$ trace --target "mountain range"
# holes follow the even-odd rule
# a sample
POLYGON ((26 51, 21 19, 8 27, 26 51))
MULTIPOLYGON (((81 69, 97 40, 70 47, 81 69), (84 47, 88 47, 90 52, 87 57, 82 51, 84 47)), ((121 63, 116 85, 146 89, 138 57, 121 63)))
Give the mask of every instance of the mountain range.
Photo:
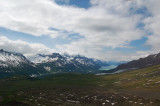
POLYGON ((30 75, 30 76, 34 75, 38 75, 46 73, 46 71, 42 68, 35 64, 31 62, 27 59, 26 58, 26 57, 19 53, 10 52, 4 51, 2 48, 0 51, 0 78, 6 77, 18 74, 23 75, 30 75))
POLYGON ((44 67, 47 71, 51 72, 49 71, 56 72, 67 72, 84 73, 93 73, 97 71, 101 66, 108 66, 107 62, 102 61, 78 55, 73 56, 67 55, 62 55, 58 53, 52 53, 54 54, 46 55, 39 54, 30 58, 31 61, 41 67, 44 67))
MULTIPOLYGON (((76 73, 92 73, 109 72, 113 73, 113 72, 130 70, 139 69, 160 64, 160 53, 147 56, 148 57, 137 59, 139 60, 135 60, 128 62, 123 62, 114 69, 108 71, 102 70, 100 71, 99 69, 104 66, 109 66, 109 64, 110 62, 103 61, 91 58, 88 58, 84 56, 78 55, 71 56, 66 54, 62 55, 58 53, 53 53, 48 55, 42 54, 38 54, 34 56, 27 58, 23 55, 19 53, 4 51, 2 48, 0 51, 0 78, 16 75, 25 75, 34 77, 34 76, 46 74, 51 73, 76 73)), ((116 63, 112 62, 112 63, 116 64, 120 64, 118 63, 116 63)))
POLYGON ((0 77, 2 78, 7 76, 16 75, 27 75, 32 76, 44 74, 54 72, 63 72, 82 73, 94 73, 98 72, 99 68, 102 66, 108 66, 107 62, 86 57, 78 55, 73 56, 67 55, 62 55, 58 53, 53 53, 49 55, 39 54, 38 54, 27 59, 26 57, 19 53, 17 53, 5 51, 2 48, 0 51, 0 77))

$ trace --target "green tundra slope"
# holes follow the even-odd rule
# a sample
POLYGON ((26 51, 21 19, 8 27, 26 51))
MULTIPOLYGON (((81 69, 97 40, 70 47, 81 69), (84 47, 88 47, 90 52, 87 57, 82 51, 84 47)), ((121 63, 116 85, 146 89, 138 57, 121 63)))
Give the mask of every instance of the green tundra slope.
POLYGON ((36 105, 43 106, 106 106, 145 106, 160 106, 160 65, 152 67, 136 70, 125 72, 119 74, 109 75, 98 76, 89 74, 59 74, 42 78, 31 78, 20 76, 16 76, 11 78, 5 79, 0 79, 0 105, 7 106, 38 106, 36 105))

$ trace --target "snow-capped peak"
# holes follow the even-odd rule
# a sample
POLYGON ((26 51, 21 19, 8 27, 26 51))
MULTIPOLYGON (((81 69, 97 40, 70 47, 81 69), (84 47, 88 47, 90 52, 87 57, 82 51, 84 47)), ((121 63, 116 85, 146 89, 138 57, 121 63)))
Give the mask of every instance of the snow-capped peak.
POLYGON ((24 56, 22 54, 10 52, 4 51, 2 48, 0 51, 0 65, 1 67, 4 66, 2 67, 13 66, 15 67, 21 64, 22 63, 28 63, 28 62, 24 56))

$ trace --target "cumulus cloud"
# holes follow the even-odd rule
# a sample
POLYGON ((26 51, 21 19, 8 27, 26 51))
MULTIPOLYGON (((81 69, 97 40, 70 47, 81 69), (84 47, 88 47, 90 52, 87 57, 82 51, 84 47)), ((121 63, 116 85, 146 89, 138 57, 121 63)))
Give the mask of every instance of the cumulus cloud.
MULTIPOLYGON (((138 21, 137 16, 128 16, 127 9, 128 10, 131 5, 132 7, 131 3, 129 3, 123 0, 116 0, 118 1, 114 2, 111 0, 101 0, 100 2, 93 0, 91 2, 95 1, 98 5, 92 6, 92 7, 88 9, 76 8, 77 7, 61 6, 57 5, 53 0, 22 0, 18 2, 16 2, 13 0, 6 0, 8 1, 1 0, 0 7, 1 5, 1 12, 0 16, 1 20, 0 26, 8 28, 14 30, 31 34, 37 36, 48 35, 54 37, 62 36, 66 34, 62 31, 59 31, 64 30, 69 32, 78 33, 86 38, 86 39, 91 40, 96 37, 102 38, 103 40, 107 40, 107 41, 104 46, 111 46, 116 47, 120 45, 124 45, 125 43, 130 41, 133 40, 141 38, 142 34, 139 30, 135 29, 136 25, 138 21), (58 29, 60 30, 56 30, 50 30, 51 27, 58 29), (117 41, 117 39, 121 39, 120 38, 122 39, 117 41), (115 42, 116 40, 116 43, 112 43, 115 42)), ((91 41, 95 44, 96 42, 91 41)), ((96 41, 99 42, 101 41, 96 41)))
POLYGON ((27 57, 32 56, 36 54, 40 54, 40 53, 44 54, 48 53, 49 54, 55 52, 55 50, 53 49, 51 49, 42 44, 36 43, 31 43, 20 40, 11 40, 4 36, 0 36, 0 49, 3 49, 7 51, 21 53, 25 55, 27 57))
POLYGON ((81 9, 78 9, 70 7, 64 7, 57 5, 54 1, 50 0, 19 0, 18 2, 14 0, 10 0, 4 1, 5 0, 0 0, 0 13, 1 11, 0 17, 1 21, 0 26, 3 27, 11 29, 16 31, 28 33, 33 35, 36 36, 48 35, 54 37, 61 36, 65 33, 61 33, 61 31, 58 32, 53 30, 50 30, 51 27, 59 29, 64 29, 63 26, 67 26, 72 18, 79 14, 79 11, 81 11, 81 9))

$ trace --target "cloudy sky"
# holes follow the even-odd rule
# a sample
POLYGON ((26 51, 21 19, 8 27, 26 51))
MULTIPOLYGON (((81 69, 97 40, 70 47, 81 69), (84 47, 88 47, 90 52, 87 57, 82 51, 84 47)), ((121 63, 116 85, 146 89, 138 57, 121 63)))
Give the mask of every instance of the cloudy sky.
POLYGON ((49 54, 55 52, 62 53, 66 53, 74 55, 77 54, 83 55, 89 57, 100 59, 108 61, 112 60, 115 61, 126 61, 136 59, 145 56, 149 54, 156 53, 160 52, 160 0, 0 0, 0 48, 8 51, 17 52, 21 53, 28 57, 40 53, 45 54, 49 54))

